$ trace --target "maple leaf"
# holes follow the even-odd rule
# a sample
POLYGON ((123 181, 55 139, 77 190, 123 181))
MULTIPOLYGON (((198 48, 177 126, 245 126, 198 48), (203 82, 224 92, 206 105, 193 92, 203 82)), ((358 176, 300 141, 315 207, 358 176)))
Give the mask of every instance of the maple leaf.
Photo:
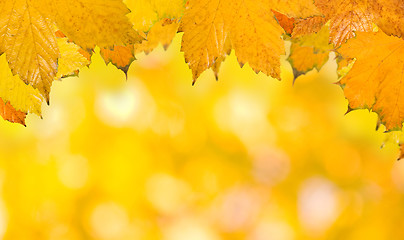
POLYGON ((404 52, 404 40, 399 38, 387 35, 380 31, 376 33, 357 33, 356 38, 349 40, 348 43, 342 46, 339 51, 344 57, 351 58, 357 58, 352 68, 345 77, 342 78, 340 82, 343 87, 345 95, 349 102, 349 106, 354 109, 357 108, 367 108, 378 113, 381 122, 385 125, 387 130, 397 130, 401 129, 404 118, 404 62, 402 59, 404 52))
POLYGON ((121 44, 134 43, 142 38, 132 29, 132 25, 126 17, 128 10, 124 4, 119 0, 104 1, 100 0, 82 0, 72 1, 62 0, 58 1, 42 0, 37 1, 27 0, 5 0, 0 3, 0 9, 2 13, 0 17, 0 53, 5 53, 9 64, 14 74, 18 74, 23 81, 38 89, 48 102, 50 89, 53 80, 57 77, 58 61, 61 55, 54 31, 54 23, 74 42, 85 48, 92 48, 96 45, 103 47, 111 47, 115 44, 121 44))
POLYGON ((373 15, 372 11, 368 8, 367 0, 315 0, 315 4, 325 16, 325 18, 330 20, 330 42, 334 44, 337 47, 344 43, 349 39, 355 36, 355 32, 371 32, 373 29, 372 25, 373 15))
POLYGON ((194 81, 198 78, 201 73, 212 66, 218 58, 224 56, 226 39, 229 38, 238 60, 241 65, 248 63, 257 72, 261 71, 276 78, 280 77, 280 55, 284 54, 284 46, 281 37, 283 30, 278 24, 271 12, 271 8, 267 1, 254 1, 250 0, 246 1, 239 0, 235 1, 229 0, 224 1, 214 0, 204 0, 202 1, 190 0, 181 22, 181 29, 184 33, 182 41, 182 48, 186 61, 192 70, 194 81))
POLYGON ((121 0, 77 0, 73 1, 63 0, 56 1, 50 0, 42 0, 38 1, 34 1, 37 8, 42 10, 43 14, 53 20, 61 31, 71 40, 78 45, 85 49, 93 49, 96 45, 102 48, 107 47, 111 48, 115 45, 124 45, 136 43, 142 39, 136 31, 132 27, 132 25, 126 16, 130 11, 121 0))

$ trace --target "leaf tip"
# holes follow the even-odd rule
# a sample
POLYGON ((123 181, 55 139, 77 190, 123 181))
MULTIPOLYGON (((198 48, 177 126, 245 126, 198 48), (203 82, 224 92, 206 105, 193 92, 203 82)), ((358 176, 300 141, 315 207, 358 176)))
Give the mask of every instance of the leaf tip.
POLYGON ((293 74, 294 78, 293 76, 293 81, 292 85, 294 85, 296 81, 296 79, 302 75, 303 75, 303 72, 298 71, 297 69, 293 68, 293 74))
POLYGON ((348 104, 347 109, 347 110, 344 114, 344 116, 348 114, 349 113, 355 109, 352 109, 348 104))

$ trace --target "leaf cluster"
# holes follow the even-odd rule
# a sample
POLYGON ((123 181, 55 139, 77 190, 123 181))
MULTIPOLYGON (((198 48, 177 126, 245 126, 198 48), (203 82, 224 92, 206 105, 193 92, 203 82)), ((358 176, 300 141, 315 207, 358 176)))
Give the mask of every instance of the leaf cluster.
POLYGON ((400 0, 210 0, 167 0, 78 0, 74 1, 28 0, 5 0, 0 3, 1 12, 0 21, 0 72, 2 78, 0 85, 1 115, 7 120, 24 124, 25 114, 31 113, 41 114, 41 102, 49 102, 49 93, 54 80, 77 74, 81 68, 89 64, 97 45, 106 63, 112 63, 126 73, 136 54, 142 52, 148 53, 161 43, 166 49, 177 32, 183 32, 181 50, 193 74, 193 83, 206 69, 212 69, 218 79, 220 65, 233 50, 241 66, 248 64, 256 73, 260 72, 280 80, 280 56, 285 54, 285 40, 292 43, 288 58, 294 70, 295 78, 315 68, 319 69, 327 61, 330 52, 335 52, 339 66, 340 83, 349 102, 349 109, 366 108, 378 113, 380 122, 385 125, 388 131, 401 129, 404 118, 404 89, 403 84, 404 61, 400 58, 404 52, 404 2, 400 0))

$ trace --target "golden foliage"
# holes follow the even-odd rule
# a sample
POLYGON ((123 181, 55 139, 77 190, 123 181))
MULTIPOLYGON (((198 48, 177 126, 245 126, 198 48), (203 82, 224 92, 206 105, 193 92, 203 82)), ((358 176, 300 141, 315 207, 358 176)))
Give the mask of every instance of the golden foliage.
POLYGON ((235 1, 213 1, 207 0, 201 1, 191 0, 188 5, 181 23, 181 29, 184 33, 183 38, 182 50, 186 60, 193 72, 194 82, 200 75, 200 74, 213 65, 216 59, 221 57, 225 54, 224 47, 226 39, 230 38, 231 44, 241 65, 248 63, 257 72, 261 71, 276 78, 280 78, 280 61, 279 56, 284 53, 284 47, 280 36, 284 32, 278 24, 271 13, 271 9, 266 1, 243 1, 239 0, 235 1))
POLYGON ((18 74, 24 82, 31 85, 39 90, 44 97, 48 100, 51 85, 57 73, 57 60, 60 54, 51 22, 35 7, 29 1, 23 0, 5 0, 0 3, 0 9, 2 13, 0 16, 0 49, 1 53, 5 53, 9 64, 14 74, 18 74))
POLYGON ((402 128, 402 124, 404 120, 404 88, 402 87, 404 75, 404 63, 402 59, 404 52, 404 40, 396 37, 388 36, 381 31, 376 33, 359 33, 355 39, 350 40, 348 44, 341 47, 339 51, 342 55, 351 58, 355 57, 356 61, 351 69, 345 77, 341 80, 344 90, 345 95, 349 101, 350 108, 368 108, 378 113, 381 120, 388 130, 398 130, 402 128))
POLYGON ((316 16, 318 17, 312 17, 305 19, 297 19, 294 26, 292 33, 292 37, 297 37, 301 36, 318 32, 326 22, 326 18, 316 16))
MULTIPOLYGON (((382 49, 392 43, 390 38, 373 37, 378 34, 365 34, 355 40, 358 33, 382 31, 389 35, 401 37, 404 31, 403 13, 404 3, 399 0, 386 1, 382 0, 229 0, 172 0, 168 1, 158 0, 79 0, 75 1, 27 0, 5 0, 0 3, 0 53, 4 53, 10 70, 15 77, 8 76, 7 67, 2 74, 7 76, 0 86, 0 98, 12 105, 15 109, 24 113, 41 113, 40 106, 43 99, 49 103, 50 88, 54 80, 77 74, 80 69, 89 65, 95 46, 100 47, 101 55, 106 63, 112 63, 126 73, 138 53, 144 52, 148 54, 161 44, 166 50, 177 32, 183 32, 181 49, 184 53, 185 61, 191 69, 194 83, 206 69, 212 68, 217 80, 220 67, 233 49, 240 66, 247 64, 257 73, 261 72, 274 78, 281 79, 280 57, 285 54, 285 41, 292 41, 291 50, 288 58, 297 74, 303 74, 315 67, 320 68, 326 61, 329 52, 335 51, 339 64, 356 61, 353 70, 349 72, 351 64, 338 70, 345 93, 352 107, 367 107, 379 113, 383 123, 390 129, 399 129, 402 119, 391 110, 398 108, 399 104, 392 106, 387 103, 374 103, 363 96, 368 95, 380 99, 375 95, 382 94, 385 99, 395 98, 397 94, 390 86, 394 85, 395 80, 388 80, 386 84, 378 84, 376 92, 364 92, 369 86, 359 88, 359 84, 365 84, 370 80, 361 76, 354 76, 358 69, 376 67, 378 76, 388 68, 384 60, 376 57, 369 58, 381 63, 365 63, 363 58, 365 53, 377 55, 374 49, 375 44, 380 44, 382 49), (360 42, 368 45, 353 49, 360 42), (357 49, 367 50, 364 54, 357 49), (384 38, 387 42, 378 42, 384 38), (31 86, 23 87, 24 83, 31 86)), ((388 75, 393 79, 399 78, 399 71, 390 70, 388 75)), ((400 69, 399 62, 391 61, 391 69, 400 69)), ((389 58, 396 55, 395 51, 389 58)))

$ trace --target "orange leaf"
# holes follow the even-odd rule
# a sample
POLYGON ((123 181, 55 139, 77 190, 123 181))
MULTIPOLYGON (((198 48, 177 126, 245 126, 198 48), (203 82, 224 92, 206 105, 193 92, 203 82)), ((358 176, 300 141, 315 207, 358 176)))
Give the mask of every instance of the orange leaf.
POLYGON ((337 47, 344 43, 349 39, 355 36, 355 32, 370 32, 373 30, 372 23, 373 16, 371 10, 370 10, 366 1, 358 0, 316 0, 315 2, 316 6, 320 9, 327 19, 330 19, 330 42, 334 44, 337 47))
POLYGON ((311 70, 315 68, 319 70, 325 63, 328 60, 329 52, 320 52, 319 50, 317 53, 313 47, 304 47, 300 46, 297 44, 292 44, 291 48, 291 52, 289 57, 289 61, 290 61, 293 68, 294 69, 300 73, 304 73, 311 70))
POLYGON ((351 58, 356 58, 356 62, 346 76, 342 78, 341 83, 344 89, 344 93, 349 102, 351 109, 360 108, 367 108, 377 112, 382 123, 386 126, 387 130, 396 130, 401 129, 404 118, 404 61, 401 56, 404 56, 404 40, 392 36, 388 36, 381 31, 376 33, 358 33, 356 38, 352 39, 342 46, 339 51, 344 57, 351 58))
POLYGON ((107 49, 101 49, 101 55, 106 63, 108 64, 110 62, 120 69, 126 74, 128 70, 130 65, 135 59, 135 57, 133 51, 133 45, 129 45, 127 46, 115 46, 113 50, 107 49))
POLYGON ((376 15, 375 22, 386 34, 401 37, 404 35, 404 1, 400 0, 390 0, 378 1, 372 0, 370 6, 375 15, 376 15))
POLYGON ((3 99, 0 98, 0 114, 3 118, 3 119, 13 123, 18 123, 23 125, 26 126, 25 123, 26 113, 17 110, 9 103, 11 102, 4 103, 3 99))
POLYGON ((287 34, 291 34, 293 30, 294 26, 295 19, 294 18, 290 18, 287 16, 283 14, 276 11, 272 10, 277 20, 280 25, 285 31, 287 34))
POLYGON ((309 17, 311 18, 303 19, 298 19, 295 21, 294 28, 292 33, 292 37, 298 37, 300 36, 318 32, 326 22, 326 18, 322 17, 309 17))

